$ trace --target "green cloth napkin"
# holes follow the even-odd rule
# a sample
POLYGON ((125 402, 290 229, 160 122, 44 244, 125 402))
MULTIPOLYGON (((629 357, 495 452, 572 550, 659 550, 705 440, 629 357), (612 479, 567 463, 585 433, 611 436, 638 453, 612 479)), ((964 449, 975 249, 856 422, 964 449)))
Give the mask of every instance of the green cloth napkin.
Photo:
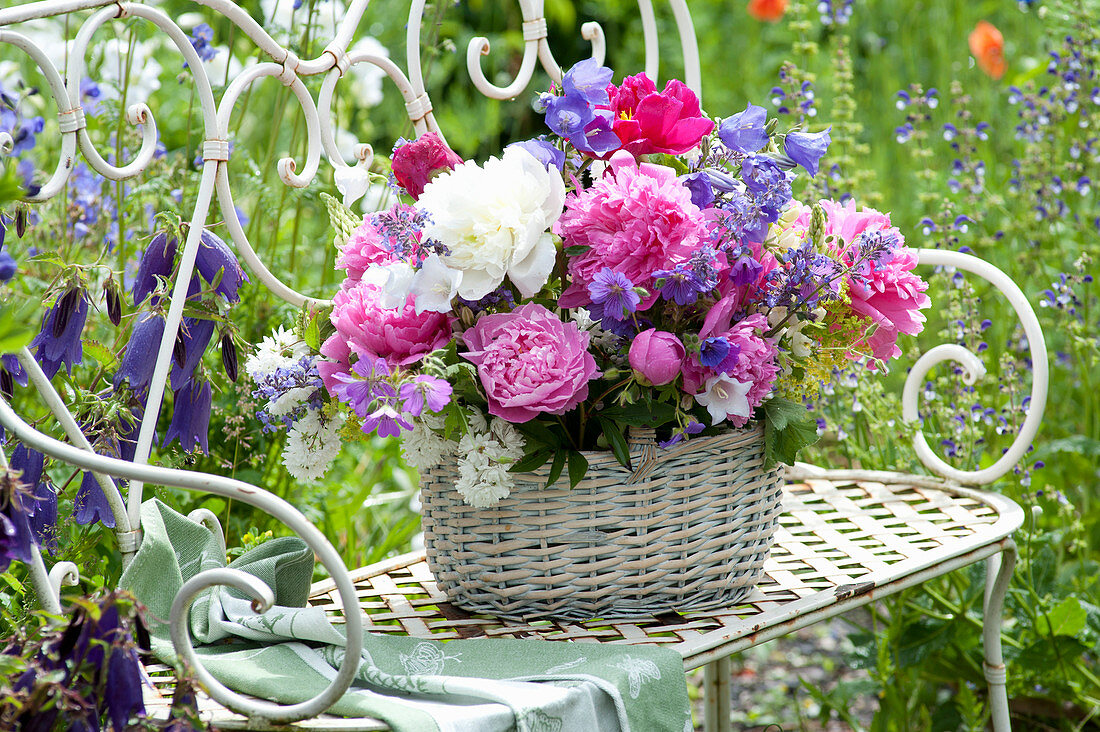
MULTIPOLYGON (((407 637, 367 633, 355 683, 328 712, 345 716, 380 718, 398 732, 691 732, 692 726, 681 656, 671 649, 647 646, 621 646, 507 639, 472 639, 444 642, 407 637)), ((304 608, 314 565, 313 553, 300 538, 287 537, 266 541, 228 565, 261 578, 275 593, 276 605, 261 616, 251 611, 249 598, 222 586, 208 591, 191 606, 190 629, 201 662, 220 682, 237 691, 285 704, 301 702, 319 693, 333 678, 344 657, 344 630, 331 624, 320 608, 304 608)), ((168 625, 171 603, 184 582, 202 570, 227 566, 217 538, 205 527, 153 499, 142 505, 143 544, 119 583, 147 606, 154 653, 166 663, 175 663, 168 625)))

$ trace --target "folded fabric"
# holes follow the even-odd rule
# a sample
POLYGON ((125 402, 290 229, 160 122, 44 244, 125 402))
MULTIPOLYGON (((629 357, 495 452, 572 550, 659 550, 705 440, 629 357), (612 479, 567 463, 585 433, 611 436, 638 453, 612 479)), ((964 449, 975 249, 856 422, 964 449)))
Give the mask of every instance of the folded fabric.
MULTIPOLYGON (((345 716, 379 718, 398 732, 691 732, 692 726, 682 661, 676 652, 664 648, 503 639, 473 639, 444 642, 400 636, 367 633, 355 683, 328 712, 345 716)), ((227 565, 256 576, 272 588, 277 604, 262 615, 252 612, 249 598, 222 586, 207 591, 191 606, 190 629, 200 662, 221 682, 237 691, 284 704, 297 703, 313 697, 328 685, 345 657, 343 627, 333 625, 320 608, 305 607, 314 564, 313 552, 299 538, 287 537, 266 541, 227 565)), ((182 584, 202 570, 227 566, 218 539, 206 528, 153 499, 142 505, 143 544, 119 582, 146 606, 155 655, 169 664, 176 661, 167 626, 171 605, 182 584)))

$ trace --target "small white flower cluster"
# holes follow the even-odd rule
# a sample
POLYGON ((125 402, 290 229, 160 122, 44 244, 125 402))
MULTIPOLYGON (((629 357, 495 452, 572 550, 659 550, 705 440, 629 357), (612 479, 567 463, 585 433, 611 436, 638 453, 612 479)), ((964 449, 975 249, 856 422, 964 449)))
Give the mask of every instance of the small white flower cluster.
POLYGON ((524 442, 520 434, 510 423, 495 417, 486 430, 484 419, 476 415, 481 424, 471 424, 471 428, 458 443, 458 463, 459 478, 455 487, 467 503, 478 508, 490 507, 509 495, 514 485, 514 479, 508 468, 523 456, 524 442))
MULTIPOLYGON (((339 434, 345 418, 341 415, 327 417, 317 404, 311 404, 309 400, 317 390, 316 386, 293 386, 288 388, 267 391, 270 397, 263 407, 269 425, 282 426, 279 421, 270 418, 289 417, 293 419, 283 451, 283 463, 294 479, 311 483, 322 479, 343 445, 339 434)), ((293 333, 279 327, 261 341, 255 351, 245 362, 245 369, 257 384, 273 382, 272 375, 299 370, 303 358, 310 356, 310 348, 293 333)))
POLYGON ((443 418, 439 415, 427 414, 427 419, 414 422, 414 429, 402 434, 402 450, 407 463, 418 470, 425 470, 439 465, 446 460, 456 459, 459 475, 456 488, 467 503, 478 508, 490 507, 509 495, 515 484, 509 468, 522 457, 524 450, 524 439, 511 424, 496 417, 489 424, 481 414, 476 412, 471 415, 468 432, 457 442, 443 438, 437 431, 442 427, 443 418))

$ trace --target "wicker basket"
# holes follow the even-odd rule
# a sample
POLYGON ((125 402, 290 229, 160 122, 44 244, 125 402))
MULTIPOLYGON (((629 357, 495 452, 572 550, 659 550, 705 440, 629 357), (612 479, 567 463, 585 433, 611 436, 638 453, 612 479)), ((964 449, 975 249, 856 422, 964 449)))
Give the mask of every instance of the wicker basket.
POLYGON ((609 452, 585 452, 590 467, 584 480, 571 490, 564 476, 550 489, 544 488, 549 468, 516 476, 516 487, 510 496, 488 510, 468 506, 454 488, 458 473, 454 465, 439 466, 421 477, 423 524, 428 563, 437 582, 455 604, 467 609, 510 618, 614 618, 672 610, 701 610, 734 604, 748 593, 760 577, 780 511, 781 472, 779 466, 765 470, 763 430, 758 426, 689 441, 658 451, 651 431, 634 432, 630 437, 633 473, 621 466, 609 452))

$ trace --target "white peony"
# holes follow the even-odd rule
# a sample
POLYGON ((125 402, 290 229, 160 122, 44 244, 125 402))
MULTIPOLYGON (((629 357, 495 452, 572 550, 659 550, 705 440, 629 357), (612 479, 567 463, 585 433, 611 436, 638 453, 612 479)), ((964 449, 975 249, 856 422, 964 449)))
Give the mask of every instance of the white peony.
POLYGON ((430 215, 432 223, 425 228, 425 236, 439 240, 450 250, 444 261, 447 266, 462 273, 457 294, 468 300, 478 300, 499 286, 507 276, 524 297, 533 297, 546 282, 555 264, 556 248, 549 230, 561 214, 565 195, 564 183, 557 169, 548 169, 523 148, 509 147, 500 158, 490 158, 482 168, 473 162, 465 162, 429 182, 416 205, 430 215))

